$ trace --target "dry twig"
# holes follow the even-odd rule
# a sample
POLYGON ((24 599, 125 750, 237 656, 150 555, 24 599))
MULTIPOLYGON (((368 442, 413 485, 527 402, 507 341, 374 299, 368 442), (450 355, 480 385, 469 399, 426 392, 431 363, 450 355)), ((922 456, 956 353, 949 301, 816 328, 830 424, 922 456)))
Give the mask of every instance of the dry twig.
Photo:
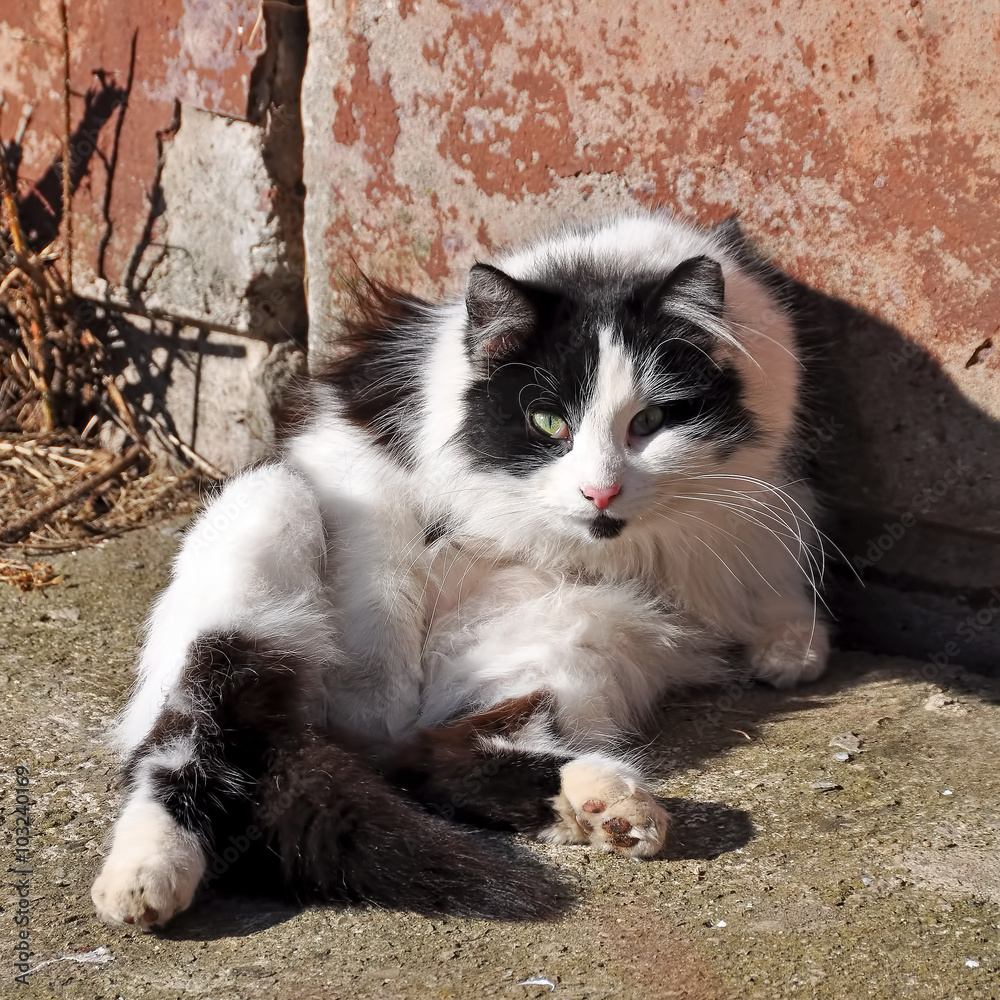
POLYGON ((0 533, 0 540, 11 543, 20 541, 38 526, 47 520, 55 513, 68 505, 93 493, 102 485, 128 468, 136 462, 142 452, 141 445, 133 445, 126 453, 102 471, 88 478, 83 484, 66 491, 23 518, 6 526, 0 533))
POLYGON ((70 56, 68 22, 66 0, 60 0, 59 9, 61 28, 63 75, 62 109, 63 113, 63 158, 61 174, 62 184, 62 219, 64 227, 64 239, 66 270, 66 283, 68 292, 71 297, 74 289, 73 270, 73 237, 71 155, 70 78, 70 56))
MULTIPOLYGON (((148 522, 159 513, 186 514, 197 510, 202 473, 193 466, 179 475, 170 473, 160 462, 147 471, 145 456, 103 483, 96 482, 115 463, 116 455, 77 435, 61 432, 42 438, 28 438, 22 435, 0 436, 0 536, 21 525, 28 511, 38 512, 58 498, 62 504, 22 540, 21 547, 36 551, 60 551, 92 544, 148 522)), ((13 544, 0 540, 0 548, 13 544)))
POLYGON ((23 591, 35 590, 60 583, 62 578, 57 576, 51 564, 40 561, 29 563, 0 559, 0 582, 10 583, 23 591))
POLYGON ((30 112, 25 114, 10 145, 0 139, 0 547, 19 543, 35 551, 57 551, 100 540, 147 522, 159 505, 177 513, 195 510, 201 478, 222 479, 222 473, 147 413, 133 406, 118 362, 104 346, 110 318, 81 303, 73 294, 72 144, 69 77, 70 55, 66 0, 59 0, 62 54, 62 239, 39 250, 30 244, 19 214, 17 166, 30 112), (109 442, 127 443, 130 437, 136 444, 121 458, 106 449, 109 442), (178 476, 172 466, 179 464, 189 467, 178 476))

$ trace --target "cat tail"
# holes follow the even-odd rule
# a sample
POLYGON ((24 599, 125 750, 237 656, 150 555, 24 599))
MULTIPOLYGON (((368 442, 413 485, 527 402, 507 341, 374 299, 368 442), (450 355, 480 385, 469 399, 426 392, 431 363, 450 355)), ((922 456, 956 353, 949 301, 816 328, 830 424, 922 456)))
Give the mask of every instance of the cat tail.
POLYGON ((302 901, 344 900, 363 901, 421 912, 507 920, 546 919, 565 909, 565 891, 554 874, 512 844, 500 845, 429 814, 388 785, 368 762, 314 733, 293 749, 280 752, 272 764, 258 813, 270 846, 280 856, 285 882, 302 901))
MULTIPOLYGON (((200 647, 214 662, 204 676, 214 676, 212 698, 222 770, 242 780, 242 801, 214 811, 212 838, 218 855, 254 837, 254 885, 264 888, 274 881, 280 890, 302 902, 362 902, 423 913, 507 920, 549 920, 567 908, 570 896, 556 874, 522 848, 456 826, 424 809, 379 773, 374 750, 353 734, 333 727, 313 728, 301 724, 297 707, 306 666, 254 642, 227 637, 200 647)), ((251 865, 241 865, 226 881, 239 887, 251 865)))

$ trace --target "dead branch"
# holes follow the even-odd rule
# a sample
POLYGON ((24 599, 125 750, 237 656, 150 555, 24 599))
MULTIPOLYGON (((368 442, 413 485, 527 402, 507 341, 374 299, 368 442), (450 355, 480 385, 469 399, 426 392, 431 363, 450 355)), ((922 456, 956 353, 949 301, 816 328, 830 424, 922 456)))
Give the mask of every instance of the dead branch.
POLYGON ((94 492, 102 485, 134 464, 143 452, 143 448, 136 443, 124 455, 101 472, 87 479, 83 484, 63 493, 48 503, 43 505, 26 517, 11 524, 0 532, 0 540, 7 542, 21 541, 37 527, 62 508, 94 492))
POLYGON ((10 583, 23 591, 30 591, 61 583, 62 577, 57 576, 51 564, 44 562, 27 563, 0 559, 0 582, 10 583))

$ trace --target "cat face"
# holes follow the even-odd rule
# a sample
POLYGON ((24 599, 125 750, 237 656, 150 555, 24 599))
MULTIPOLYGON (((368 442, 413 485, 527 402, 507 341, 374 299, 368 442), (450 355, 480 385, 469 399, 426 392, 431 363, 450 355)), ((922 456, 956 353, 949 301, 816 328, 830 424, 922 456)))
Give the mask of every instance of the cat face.
MULTIPOLYGON (((355 317, 342 324, 339 356, 317 370, 317 382, 338 414, 390 461, 354 462, 347 482, 330 484, 335 490, 371 489, 368 478, 392 474, 393 489, 410 497, 433 539, 454 535, 462 541, 558 558, 578 544, 601 559, 620 543, 626 559, 643 532, 686 534, 708 528, 736 502, 767 511, 758 498, 742 499, 738 491, 780 471, 794 423, 799 367, 790 320, 726 226, 704 232, 659 214, 634 213, 614 217, 592 227, 571 230, 502 257, 499 266, 477 265, 470 270, 464 299, 434 305, 375 281, 361 281, 355 317)), ((355 447, 348 433, 343 448, 355 447)))
POLYGON ((664 273, 628 278, 615 277, 592 267, 577 267, 525 281, 485 264, 471 270, 466 297, 467 320, 466 347, 473 374, 466 388, 460 441, 477 467, 507 479, 506 502, 521 502, 533 523, 542 521, 550 532, 604 544, 638 522, 670 516, 671 486, 700 471, 714 471, 759 434, 756 418, 744 402, 744 386, 736 364, 728 354, 724 323, 725 287, 721 265, 709 256, 698 254, 664 273))

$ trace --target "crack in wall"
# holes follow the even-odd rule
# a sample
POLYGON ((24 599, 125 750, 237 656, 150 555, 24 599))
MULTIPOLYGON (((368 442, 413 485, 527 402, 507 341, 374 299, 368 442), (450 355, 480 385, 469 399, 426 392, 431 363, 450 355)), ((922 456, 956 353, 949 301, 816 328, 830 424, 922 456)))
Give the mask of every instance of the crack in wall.
POLYGON ((248 97, 247 120, 264 129, 263 162, 273 186, 262 194, 278 224, 278 237, 284 249, 280 266, 254 280, 248 292, 252 326, 278 326, 291 341, 306 347, 308 328, 304 283, 305 276, 303 230, 305 189, 303 182, 303 135, 300 100, 309 36, 309 24, 305 0, 292 0, 283 4, 264 4, 265 50, 257 61, 251 76, 248 97))

